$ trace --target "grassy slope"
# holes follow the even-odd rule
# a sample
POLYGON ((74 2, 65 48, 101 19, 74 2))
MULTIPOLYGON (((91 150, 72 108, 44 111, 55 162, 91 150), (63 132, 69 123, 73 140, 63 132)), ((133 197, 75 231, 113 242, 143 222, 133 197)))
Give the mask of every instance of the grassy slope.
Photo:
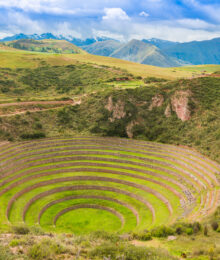
POLYGON ((219 118, 220 108, 219 100, 220 94, 220 78, 200 78, 192 80, 182 80, 155 87, 150 86, 132 89, 116 90, 111 89, 87 96, 82 99, 82 104, 77 106, 61 108, 57 110, 41 112, 8 118, 2 118, 2 123, 0 135, 1 139, 10 138, 16 139, 24 133, 33 133, 41 131, 47 136, 58 136, 62 135, 66 136, 74 134, 88 135, 89 134, 127 137, 126 128, 129 123, 134 120, 140 125, 133 127, 133 133, 135 138, 160 142, 184 145, 193 147, 215 160, 220 161, 220 135, 219 131, 220 127, 220 122, 219 118), (183 122, 177 118, 176 113, 172 112, 171 117, 166 118, 164 112, 171 97, 177 89, 191 90, 192 94, 189 102, 192 118, 188 121, 183 122), (108 121, 112 114, 105 107, 109 96, 112 96, 114 104, 119 100, 123 100, 124 104, 125 117, 112 122, 108 121), (149 107, 154 96, 159 93, 162 94, 165 100, 162 106, 149 111, 149 107), (40 123, 42 125, 42 129, 37 128, 40 123))
POLYGON ((159 88, 146 87, 126 90, 121 90, 103 93, 94 95, 77 108, 64 110, 58 114, 60 119, 69 129, 85 129, 97 134, 127 137, 126 128, 130 122, 137 121, 138 125, 133 128, 135 138, 160 142, 178 144, 191 146, 210 156, 214 159, 220 161, 220 122, 219 118, 220 108, 220 79, 216 78, 199 78, 199 79, 179 81, 163 85, 159 88), (173 111, 170 118, 166 118, 164 114, 166 107, 175 91, 178 90, 190 90, 192 94, 189 103, 192 118, 188 121, 182 122, 176 115, 173 111), (107 102, 109 96, 112 96, 115 105, 119 99, 124 101, 124 110, 126 116, 111 123, 109 119, 113 114, 104 108, 107 102), (164 96, 165 100, 162 106, 149 111, 149 107, 154 96, 159 93, 164 96))
POLYGON ((78 53, 76 54, 83 53, 87 53, 80 48, 64 40, 50 40, 52 39, 44 40, 37 40, 27 39, 25 40, 18 40, 4 43, 3 45, 8 46, 12 48, 30 51, 46 52, 51 53, 78 53))
POLYGON ((73 64, 77 62, 88 62, 99 65, 104 65, 128 70, 128 72, 138 76, 146 77, 151 76, 158 77, 162 77, 170 79, 173 79, 185 77, 192 77, 194 71, 197 74, 201 74, 201 70, 206 70, 210 73, 220 69, 219 65, 211 66, 213 65, 187 67, 179 68, 160 68, 152 66, 135 63, 118 59, 88 54, 79 54, 75 55, 67 54, 60 54, 38 53, 16 50, 7 50, 6 52, 4 48, 0 48, 0 54, 1 62, 0 67, 19 68, 17 67, 30 68, 35 68, 39 66, 43 61, 50 65, 66 65, 73 64))

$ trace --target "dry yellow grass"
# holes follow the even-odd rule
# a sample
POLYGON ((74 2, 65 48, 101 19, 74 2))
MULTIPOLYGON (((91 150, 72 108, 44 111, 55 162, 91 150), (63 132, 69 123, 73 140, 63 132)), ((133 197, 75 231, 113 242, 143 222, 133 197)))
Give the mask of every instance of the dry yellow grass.
POLYGON ((207 73, 211 73, 220 70, 220 65, 207 65, 193 66, 173 68, 164 68, 141 64, 114 58, 100 56, 88 54, 58 54, 40 53, 16 50, 12 48, 5 48, 4 46, 0 48, 0 61, 1 59, 0 67, 16 68, 23 67, 21 68, 28 67, 33 68, 38 66, 45 62, 50 65, 66 65, 73 64, 79 62, 93 63, 99 65, 103 65, 125 69, 131 73, 137 76, 147 77, 151 76, 154 77, 158 77, 170 79, 187 78, 191 78, 193 75, 196 76, 200 75, 204 70, 207 73))

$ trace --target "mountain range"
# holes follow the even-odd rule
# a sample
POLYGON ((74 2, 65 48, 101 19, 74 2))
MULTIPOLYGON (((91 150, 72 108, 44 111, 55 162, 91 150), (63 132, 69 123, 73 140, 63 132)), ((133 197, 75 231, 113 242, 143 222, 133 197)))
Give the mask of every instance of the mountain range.
POLYGON ((174 67, 186 65, 215 64, 220 64, 220 38, 216 38, 211 40, 201 41, 195 41, 184 43, 173 42, 154 38, 150 39, 136 40, 134 39, 128 42, 122 42, 109 38, 105 37, 89 38, 84 40, 72 37, 73 36, 56 36, 50 33, 46 33, 41 35, 35 34, 31 35, 19 34, 5 38, 0 41, 6 42, 24 39, 45 40, 43 39, 65 40, 83 49, 90 54, 112 57, 155 66, 166 67, 174 67))

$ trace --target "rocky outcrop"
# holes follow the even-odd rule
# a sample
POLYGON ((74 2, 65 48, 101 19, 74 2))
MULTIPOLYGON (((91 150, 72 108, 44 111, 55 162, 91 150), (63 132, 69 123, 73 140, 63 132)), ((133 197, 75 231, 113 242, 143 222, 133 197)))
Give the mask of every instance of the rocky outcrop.
POLYGON ((164 113, 166 117, 170 117, 171 115, 171 108, 169 103, 166 108, 164 113))
POLYGON ((150 112, 154 107, 160 107, 162 106, 164 101, 164 97, 160 94, 155 95, 152 99, 152 102, 150 106, 149 107, 150 112))
POLYGON ((171 100, 172 110, 176 112, 178 118, 182 120, 182 121, 186 121, 190 119, 190 110, 188 105, 190 94, 190 92, 188 91, 176 91, 174 95, 171 98, 171 100))
POLYGON ((126 112, 124 110, 124 105, 125 105, 123 101, 119 100, 117 101, 115 105, 114 104, 111 95, 108 99, 108 102, 106 106, 105 107, 108 111, 113 112, 112 115, 113 116, 109 118, 110 122, 114 122, 116 118, 117 119, 121 119, 125 117, 126 116, 126 112))
POLYGON ((133 138, 133 131, 132 130, 134 126, 138 124, 138 122, 134 121, 132 121, 127 125, 126 130, 127 135, 129 138, 133 138))

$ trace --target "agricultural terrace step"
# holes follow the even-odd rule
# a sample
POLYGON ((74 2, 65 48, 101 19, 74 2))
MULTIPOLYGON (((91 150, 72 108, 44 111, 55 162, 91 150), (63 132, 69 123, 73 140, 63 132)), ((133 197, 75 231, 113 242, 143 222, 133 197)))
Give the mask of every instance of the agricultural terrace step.
POLYGON ((111 208, 105 207, 100 205, 86 204, 82 205, 84 204, 80 205, 76 205, 63 210, 56 215, 53 222, 55 226, 56 224, 56 223, 59 217, 60 217, 70 211, 78 209, 86 208, 90 208, 104 210, 109 212, 113 214, 119 218, 122 224, 122 228, 123 227, 125 223, 124 218, 120 213, 115 210, 111 208))
MULTIPOLYGON (((61 202, 71 200, 80 199, 84 198, 85 199, 96 199, 105 200, 109 201, 114 202, 123 206, 127 208, 132 211, 133 214, 136 218, 137 226, 139 223, 139 215, 135 208, 130 205, 127 203, 123 202, 119 200, 108 197, 103 196, 87 195, 72 195, 74 196, 70 196, 66 197, 56 200, 53 201, 44 206, 41 210, 38 216, 38 222, 40 225, 40 221, 41 217, 45 211, 53 205, 57 204, 61 202)), ((23 221, 25 221, 25 217, 26 211, 23 211, 23 221)))
MULTIPOLYGON (((131 177, 135 179, 139 179, 143 180, 157 184, 170 191, 176 196, 180 199, 181 199, 182 203, 186 203, 186 199, 185 198, 182 194, 178 192, 174 189, 165 183, 148 178, 143 176, 139 176, 137 175, 124 172, 110 170, 100 169, 80 168, 75 168, 77 169, 73 169, 70 173, 90 172, 95 174, 96 176, 96 173, 107 173, 111 174, 120 175, 131 177)), ((44 172, 46 173, 42 173, 24 178, 18 181, 13 183, 1 191, 0 192, 0 196, 2 195, 13 188, 17 187, 21 184, 22 184, 31 180, 38 179, 41 177, 45 176, 54 175, 54 172, 44 172)), ((66 171, 63 172, 67 173, 66 171)))
MULTIPOLYGON (((110 156, 114 157, 125 158, 131 160, 136 160, 141 161, 148 162, 165 166, 179 171, 180 172, 184 172, 185 174, 189 174, 189 172, 193 178, 197 178, 194 176, 199 175, 201 179, 203 179, 210 187, 214 187, 211 181, 204 175, 194 169, 189 168, 184 165, 184 168, 179 167, 177 161, 175 165, 169 162, 165 161, 158 160, 150 158, 129 155, 119 154, 113 152, 89 151, 75 151, 73 152, 64 154, 67 155, 65 156, 69 155, 69 157, 62 158, 59 153, 51 155, 40 155, 39 157, 35 157, 34 161, 33 158, 28 158, 17 161, 12 164, 13 168, 11 170, 9 174, 13 174, 15 168, 16 170, 24 168, 23 164, 29 162, 29 167, 38 165, 38 164, 43 162, 47 163, 52 162, 57 162, 61 160, 64 161, 71 160, 71 156, 77 156, 82 155, 86 156, 91 155, 95 155, 102 156, 104 162, 105 158, 104 156, 110 156), (195 174, 190 173, 191 171, 195 174)), ((2 170, 8 170, 3 168, 2 170)), ((6 177, 4 175, 4 173, 2 177, 6 177)))
MULTIPOLYGON (((75 166, 81 166, 81 170, 83 171, 87 169, 87 170, 91 171, 95 168, 96 172, 100 167, 99 172, 102 168, 105 172, 105 167, 108 168, 114 168, 114 171, 120 169, 136 172, 134 173, 139 174, 144 174, 160 178, 161 179, 172 183, 179 187, 187 196, 189 198, 193 200, 195 199, 191 191, 183 184, 182 184, 181 180, 177 181, 176 180, 158 173, 151 171, 144 170, 131 167, 121 166, 117 166, 113 164, 106 164, 92 163, 88 163, 84 162, 86 163, 75 163, 75 166), (94 168, 86 168, 86 166, 93 166, 94 168)), ((5 180, 0 183, 1 187, 6 185, 13 181, 19 179, 17 178, 23 177, 27 175, 27 172, 23 172, 19 174, 12 176, 5 180)), ((74 168, 70 169, 57 169, 57 167, 56 166, 56 170, 49 169, 49 173, 47 170, 48 176, 52 171, 53 173, 54 174, 60 174, 68 171, 75 171, 74 168)), ((39 167, 37 172, 33 172, 36 179, 36 174, 39 173, 39 167)))
POLYGON ((173 146, 169 145, 156 143, 152 142, 145 142, 133 140, 120 139, 112 138, 109 141, 109 138, 105 137, 104 139, 99 137, 93 138, 92 136, 92 139, 88 137, 84 138, 80 137, 82 138, 68 139, 46 139, 46 140, 35 143, 36 142, 27 142, 15 145, 14 148, 21 146, 21 148, 27 147, 29 146, 33 147, 33 143, 36 147, 36 145, 41 144, 54 144, 62 142, 62 143, 69 142, 79 143, 84 142, 91 142, 92 144, 96 143, 106 145, 107 141, 111 144, 115 144, 119 147, 123 142, 126 146, 130 147, 131 145, 134 146, 141 148, 151 147, 152 148, 165 150, 165 152, 173 152, 178 153, 179 156, 183 156, 183 154, 184 154, 186 158, 190 156, 193 160, 199 161, 204 164, 212 171, 215 172, 220 170, 220 166, 215 162, 196 152, 188 149, 188 150, 181 148, 177 146, 173 146), (213 163, 214 167, 211 166, 213 163))
POLYGON ((218 185, 218 181, 215 175, 211 172, 209 172, 213 170, 208 170, 204 167, 208 167, 206 166, 202 167, 202 165, 198 164, 203 162, 197 160, 196 162, 191 159, 187 158, 186 157, 165 151, 161 150, 157 150, 152 148, 147 148, 151 150, 150 151, 149 153, 148 150, 131 150, 132 147, 123 147, 123 149, 117 146, 97 146, 92 145, 88 146, 89 145, 79 146, 69 146, 73 143, 68 143, 64 146, 55 148, 46 146, 41 147, 37 146, 38 150, 33 151, 32 146, 28 149, 23 149, 21 153, 19 155, 18 150, 15 154, 10 154, 10 157, 6 156, 2 158, 1 162, 2 166, 10 164, 11 161, 19 160, 28 156, 30 159, 30 156, 49 153, 54 153, 59 151, 63 153, 63 151, 67 151, 72 150, 70 151, 79 150, 108 150, 113 149, 122 152, 138 153, 143 155, 152 156, 164 159, 167 159, 177 163, 179 163, 192 169, 192 166, 194 166, 193 169, 197 171, 199 170, 203 172, 207 175, 214 181, 216 185, 218 185), (40 148, 47 148, 45 149, 38 149, 40 148), (179 157, 177 157, 173 156, 175 155, 179 157))
POLYGON ((212 167, 213 165, 213 171, 219 171, 220 167, 216 162, 212 161, 208 158, 191 149, 187 149, 177 146, 170 145, 151 142, 133 140, 127 139, 114 138, 104 137, 106 138, 98 137, 75 137, 70 139, 64 138, 47 138, 46 140, 36 141, 38 142, 32 141, 27 141, 22 143, 18 143, 13 146, 15 148, 19 146, 29 145, 30 146, 36 145, 40 143, 49 144, 53 144, 53 143, 73 141, 78 142, 87 142, 91 141, 94 145, 94 143, 98 143, 101 141, 105 143, 109 140, 110 144, 114 143, 114 142, 118 145, 122 145, 120 144, 127 145, 135 145, 145 147, 145 146, 149 146, 162 149, 166 151, 172 150, 179 153, 180 155, 184 154, 188 157, 189 155, 199 158, 203 160, 203 163, 207 163, 207 167, 212 167))
POLYGON ((22 190, 16 193, 9 202, 8 204, 7 211, 7 218, 9 218, 9 213, 13 204, 19 197, 28 192, 34 189, 52 184, 73 181, 94 181, 109 182, 123 184, 123 185, 133 187, 144 191, 153 195, 163 202, 165 204, 169 211, 170 215, 173 213, 173 209, 168 199, 166 198, 158 192, 150 188, 140 184, 136 184, 128 181, 118 179, 102 177, 88 176, 76 176, 72 177, 67 177, 56 179, 49 180, 37 183, 22 190))
MULTIPOLYGON (((25 216, 30 206, 38 200, 39 200, 45 197, 53 194, 60 193, 67 191, 84 190, 82 191, 93 190, 108 191, 116 193, 125 195, 136 200, 145 205, 145 207, 149 209, 152 215, 153 221, 155 220, 155 210, 153 206, 145 199, 142 197, 138 195, 125 190, 117 189, 119 188, 105 186, 89 185, 75 185, 73 186, 68 186, 55 188, 38 194, 34 197, 25 205, 23 213, 23 216, 25 216)), ((7 211, 7 216, 9 216, 9 211, 7 211)))
MULTIPOLYGON (((55 167, 69 167, 77 164, 82 165, 85 163, 83 161, 93 161, 100 162, 100 164, 104 162, 108 162, 109 164, 114 163, 118 163, 135 166, 149 168, 153 170, 158 170, 180 178, 185 178, 181 175, 185 174, 188 178, 189 177, 194 181, 190 181, 190 182, 194 187, 198 191, 197 185, 199 188, 204 187, 206 190, 206 185, 202 182, 195 176, 189 172, 175 172, 176 169, 172 170, 165 168, 163 168, 163 165, 157 166, 149 164, 132 161, 111 158, 107 158, 80 156, 76 156, 72 158, 71 158, 70 162, 67 162, 67 157, 65 161, 53 160, 50 163, 52 165, 43 165, 43 163, 48 164, 49 164, 49 162, 47 159, 45 162, 41 161, 41 164, 38 165, 38 162, 30 163, 26 165, 25 164, 26 168, 24 168, 24 166, 15 168, 17 172, 19 170, 27 174, 32 173, 36 171, 47 169, 51 169, 55 167), (31 169, 27 169, 30 167, 35 167, 31 169), (79 161, 82 161, 82 162, 79 163, 79 161)), ((2 178, 5 178, 10 176, 16 173, 14 169, 10 171, 8 171, 4 174, 2 174, 2 178)))

